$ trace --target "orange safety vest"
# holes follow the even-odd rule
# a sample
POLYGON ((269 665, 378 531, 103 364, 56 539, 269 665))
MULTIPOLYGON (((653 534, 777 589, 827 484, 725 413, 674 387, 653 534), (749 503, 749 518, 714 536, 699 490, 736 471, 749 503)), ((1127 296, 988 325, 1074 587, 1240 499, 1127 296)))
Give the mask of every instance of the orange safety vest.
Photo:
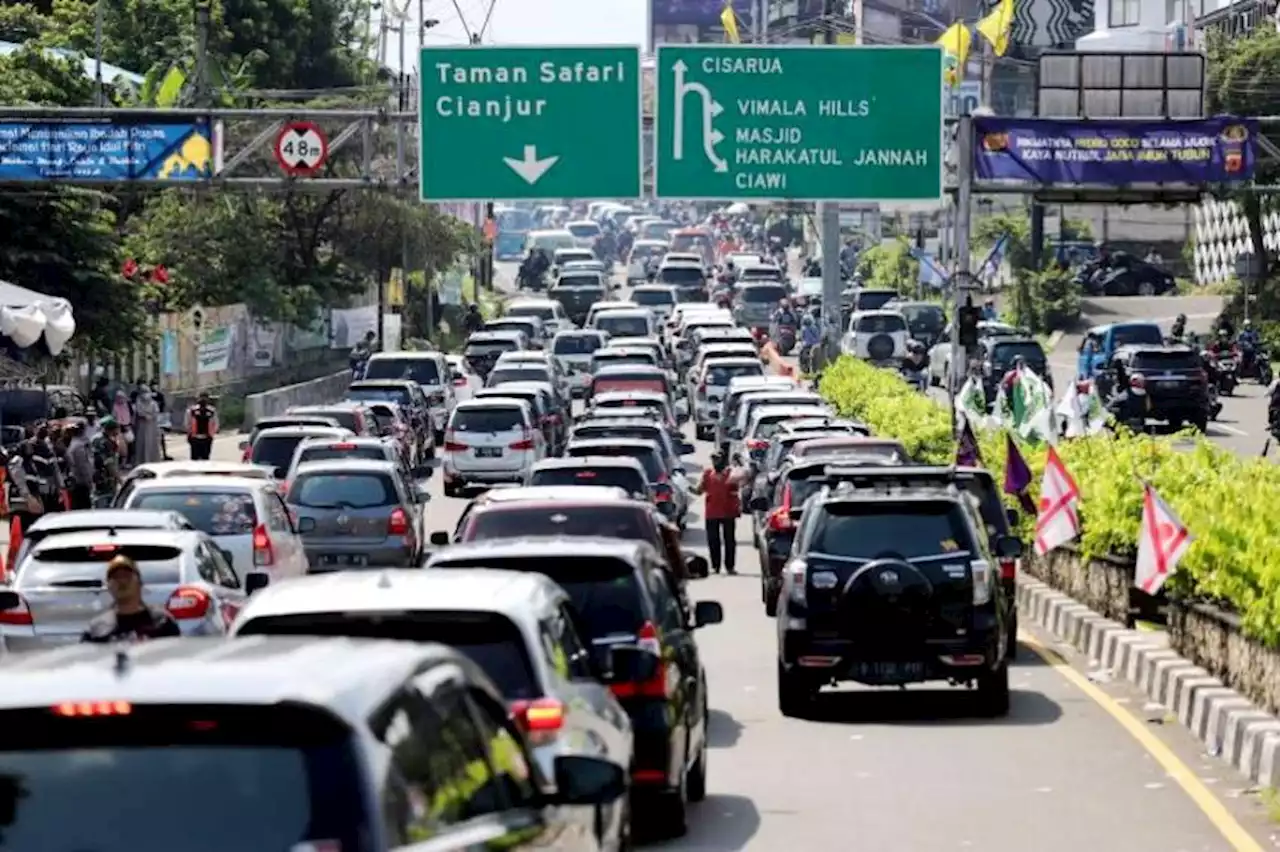
POLYGON ((212 437, 213 425, 216 420, 216 410, 212 408, 203 408, 204 414, 195 413, 202 408, 198 405, 193 405, 188 409, 189 429, 189 437, 198 438, 205 438, 212 437))

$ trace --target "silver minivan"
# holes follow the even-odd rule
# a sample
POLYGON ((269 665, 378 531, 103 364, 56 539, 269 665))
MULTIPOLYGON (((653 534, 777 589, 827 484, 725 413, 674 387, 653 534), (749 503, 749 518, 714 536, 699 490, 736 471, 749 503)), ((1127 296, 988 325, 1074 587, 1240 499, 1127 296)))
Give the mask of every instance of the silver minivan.
POLYGON ((562 366, 569 378, 569 387, 573 396, 581 398, 590 385, 592 372, 591 366, 593 353, 607 345, 608 335, 603 332, 595 330, 574 330, 557 332, 550 346, 551 353, 562 366))
POLYGON ((412 380, 418 383, 428 401, 430 414, 437 442, 442 435, 448 416, 456 401, 455 393, 447 361, 443 353, 435 351, 403 351, 399 352, 375 353, 369 357, 363 380, 387 379, 394 380, 412 380))
POLYGON ((441 460, 444 494, 451 497, 461 496, 469 486, 499 483, 523 482, 528 469, 547 454, 546 441, 528 402, 509 398, 483 398, 465 401, 456 406, 447 427, 441 460))

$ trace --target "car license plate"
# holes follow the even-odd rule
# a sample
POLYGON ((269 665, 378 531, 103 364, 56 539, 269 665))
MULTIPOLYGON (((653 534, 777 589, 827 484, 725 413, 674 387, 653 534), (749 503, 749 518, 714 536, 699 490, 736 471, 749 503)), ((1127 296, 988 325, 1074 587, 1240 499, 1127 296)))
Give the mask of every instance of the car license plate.
POLYGON ((475 453, 477 457, 487 458, 500 457, 502 456, 503 452, 501 448, 480 447, 475 449, 475 453))
POLYGON ((1161 381, 1156 383, 1156 386, 1161 389, 1176 389, 1180 387, 1181 383, 1175 380, 1173 381, 1161 381))
POLYGON ((852 665, 850 674, 853 678, 865 683, 878 684, 895 684, 919 681, 924 679, 924 664, 919 662, 857 662, 852 665))
POLYGON ((368 565, 368 556, 364 554, 325 554, 320 557, 320 564, 327 566, 350 566, 363 567, 368 565))

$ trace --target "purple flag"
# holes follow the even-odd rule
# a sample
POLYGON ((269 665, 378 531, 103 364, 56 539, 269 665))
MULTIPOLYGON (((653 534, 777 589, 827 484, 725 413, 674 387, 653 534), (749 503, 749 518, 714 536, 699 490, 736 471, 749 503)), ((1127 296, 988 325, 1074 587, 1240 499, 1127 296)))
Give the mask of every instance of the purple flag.
POLYGON ((1003 489, 1006 494, 1017 497, 1025 511, 1035 513, 1035 506, 1027 490, 1032 482, 1032 473, 1012 436, 1006 431, 1006 457, 1003 489))
POLYGON ((963 424, 957 445, 956 458, 956 465, 966 467, 981 467, 983 464, 977 439, 967 419, 963 417, 963 424))

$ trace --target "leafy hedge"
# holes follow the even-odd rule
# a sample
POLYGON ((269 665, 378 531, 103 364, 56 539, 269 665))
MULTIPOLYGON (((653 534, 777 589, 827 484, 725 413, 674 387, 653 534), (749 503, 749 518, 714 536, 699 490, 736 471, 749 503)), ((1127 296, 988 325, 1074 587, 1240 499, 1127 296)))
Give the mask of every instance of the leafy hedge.
MULTIPOLYGON (((1132 559, 1136 550, 1142 493, 1139 476, 1150 481, 1190 528, 1196 539, 1166 586, 1172 594, 1212 601, 1241 614, 1243 632, 1271 646, 1280 646, 1280 517, 1280 467, 1261 459, 1243 459, 1218 448, 1202 436, 1182 434, 1172 438, 1127 434, 1105 434, 1061 442, 1057 451, 1080 487, 1083 533, 1078 545, 1085 556, 1110 555, 1132 559)), ((845 356, 826 370, 819 389, 843 415, 864 420, 876 433, 897 437, 920 462, 950 464, 955 453, 949 412, 935 401, 916 392, 894 373, 845 356)), ((984 461, 1000 478, 1004 463, 1004 438, 1000 432, 981 430, 978 436, 984 461)), ((1044 447, 1022 446, 1022 451, 1035 476, 1033 489, 1038 489, 1045 456, 1044 447)), ((1023 532, 1029 535, 1033 519, 1023 518, 1023 532)))

